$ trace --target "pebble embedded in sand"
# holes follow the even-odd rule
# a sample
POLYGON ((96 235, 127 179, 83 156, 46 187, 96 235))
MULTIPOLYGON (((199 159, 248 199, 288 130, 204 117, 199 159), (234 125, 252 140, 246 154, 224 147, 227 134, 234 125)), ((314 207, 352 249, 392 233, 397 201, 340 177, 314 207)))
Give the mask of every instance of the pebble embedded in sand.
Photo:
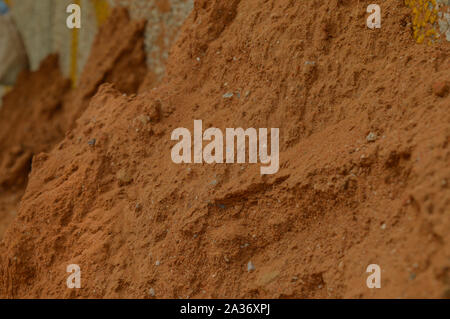
POLYGON ((92 139, 88 141, 88 145, 93 146, 95 146, 96 142, 96 141, 95 137, 94 139, 92 139))
POLYGON ((234 95, 234 93, 230 92, 226 93, 223 95, 223 99, 224 98, 228 99, 233 97, 234 95))
POLYGON ((136 119, 144 125, 147 125, 150 121, 150 117, 146 115, 142 114, 143 115, 138 116, 136 119))
POLYGON ((443 81, 438 81, 434 83, 432 88, 435 95, 439 97, 444 97, 448 94, 449 90, 449 86, 447 82, 443 81))
POLYGON ((367 142, 375 142, 378 138, 377 134, 373 132, 370 132, 367 136, 366 138, 367 142))
POLYGON ((153 297, 155 296, 155 290, 152 288, 150 288, 149 293, 150 296, 153 297))
POLYGON ((252 271, 256 270, 256 269, 253 263, 251 262, 253 261, 249 261, 247 265, 247 270, 248 272, 252 272, 252 271))
POLYGON ((148 106, 146 109, 148 115, 147 116, 151 122, 155 122, 156 123, 160 121, 162 116, 162 104, 160 100, 157 100, 153 101, 149 108, 148 106))
POLYGON ((142 211, 142 205, 139 203, 138 202, 135 206, 135 211, 138 212, 142 211))
POLYGON ((132 178, 131 174, 128 173, 126 169, 122 168, 124 169, 121 169, 117 172, 116 177, 119 181, 120 183, 127 184, 131 182, 133 178, 132 178))

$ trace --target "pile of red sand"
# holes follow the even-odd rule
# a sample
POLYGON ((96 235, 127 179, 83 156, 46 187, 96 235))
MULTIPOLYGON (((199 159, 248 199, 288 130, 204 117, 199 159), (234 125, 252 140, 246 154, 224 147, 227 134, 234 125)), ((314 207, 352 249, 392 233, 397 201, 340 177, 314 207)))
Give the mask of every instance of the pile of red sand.
POLYGON ((116 9, 110 17, 108 26, 101 28, 93 46, 92 52, 76 89, 70 91, 70 81, 63 78, 59 68, 58 55, 52 55, 43 61, 37 72, 25 72, 20 75, 17 84, 11 92, 5 96, 4 105, 0 112, 0 238, 16 213, 16 209, 25 188, 30 170, 32 157, 42 152, 48 152, 59 142, 63 140, 65 132, 75 124, 75 120, 82 114, 100 85, 104 83, 112 83, 124 94, 136 94, 147 73, 143 40, 145 21, 131 22, 126 9, 116 9))
POLYGON ((70 88, 70 81, 64 79, 58 67, 58 56, 52 55, 42 62, 39 71, 33 73, 25 72, 19 76, 17 84, 14 89, 6 95, 3 101, 4 105, 0 110, 0 238, 15 215, 18 203, 25 189, 33 155, 42 151, 49 151, 53 145, 64 137, 64 129, 61 121, 63 98, 70 88))
POLYGON ((56 148, 34 156, 28 185, 16 218, 5 235, 0 247, 0 297, 99 297, 176 298, 281 297, 285 298, 372 297, 398 298, 421 297, 450 297, 450 97, 444 88, 450 80, 450 46, 445 43, 430 47, 417 45, 411 37, 409 10, 399 1, 388 0, 383 3, 383 29, 373 31, 365 28, 365 6, 349 1, 231 0, 198 0, 170 54, 165 81, 155 89, 141 88, 137 96, 125 96, 111 85, 103 85, 72 128, 56 148), (171 159, 171 131, 178 127, 193 128, 193 119, 202 119, 205 127, 280 127, 280 172, 269 176, 260 175, 259 165, 175 165, 171 159), (66 266, 78 263, 82 272, 82 289, 68 290, 66 266), (366 267, 375 263, 382 267, 382 289, 368 289, 366 267), (231 99, 222 98, 225 93, 235 93, 231 99), (256 270, 247 272, 249 260, 256 270))

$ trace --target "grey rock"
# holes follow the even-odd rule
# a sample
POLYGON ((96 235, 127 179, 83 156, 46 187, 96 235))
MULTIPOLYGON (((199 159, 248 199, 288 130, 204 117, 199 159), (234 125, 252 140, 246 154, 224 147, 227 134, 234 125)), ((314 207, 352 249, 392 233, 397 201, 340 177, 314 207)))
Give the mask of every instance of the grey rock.
POLYGON ((251 262, 253 261, 249 261, 247 265, 247 270, 248 272, 252 272, 252 271, 256 270, 256 269, 253 263, 251 262))
POLYGON ((96 142, 96 141, 95 137, 94 139, 92 139, 88 141, 88 145, 93 146, 95 146, 96 142))
POLYGON ((375 142, 378 138, 377 134, 373 132, 370 132, 367 136, 366 138, 367 142, 375 142))

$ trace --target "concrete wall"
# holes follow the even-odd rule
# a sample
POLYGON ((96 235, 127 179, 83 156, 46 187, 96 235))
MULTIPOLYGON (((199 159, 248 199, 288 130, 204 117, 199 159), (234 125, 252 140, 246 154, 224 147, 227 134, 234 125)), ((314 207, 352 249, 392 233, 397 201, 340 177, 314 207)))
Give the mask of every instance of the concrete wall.
POLYGON ((147 60, 149 69, 153 71, 158 78, 164 74, 164 63, 168 56, 168 52, 172 43, 176 38, 179 29, 188 15, 193 10, 193 0, 108 0, 111 6, 125 6, 129 9, 131 17, 137 19, 142 19, 144 18, 148 20, 145 43, 147 54, 147 60))
POLYGON ((193 0, 9 0, 12 8, 12 13, 24 40, 30 60, 31 69, 36 70, 44 57, 53 52, 59 52, 62 69, 65 75, 76 78, 81 72, 89 55, 91 45, 94 39, 99 26, 106 18, 111 7, 116 6, 123 6, 128 7, 132 18, 138 19, 145 19, 149 20, 146 32, 146 50, 148 54, 148 64, 155 74, 160 75, 164 73, 163 63, 167 57, 170 46, 183 22, 193 7, 193 0), (71 3, 76 3, 80 5, 82 10, 82 29, 74 31, 66 28, 66 7, 71 3))

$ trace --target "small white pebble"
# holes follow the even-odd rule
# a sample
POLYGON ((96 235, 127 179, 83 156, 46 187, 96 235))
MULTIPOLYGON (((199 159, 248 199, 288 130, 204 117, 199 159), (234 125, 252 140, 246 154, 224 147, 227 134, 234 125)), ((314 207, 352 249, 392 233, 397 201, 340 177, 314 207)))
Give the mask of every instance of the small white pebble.
POLYGON ((378 138, 377 134, 373 132, 370 132, 367 136, 366 138, 367 142, 375 142, 378 138))
POLYGON ((249 261, 247 265, 247 270, 248 272, 252 272, 252 271, 256 270, 256 269, 253 263, 251 262, 253 261, 249 261))

